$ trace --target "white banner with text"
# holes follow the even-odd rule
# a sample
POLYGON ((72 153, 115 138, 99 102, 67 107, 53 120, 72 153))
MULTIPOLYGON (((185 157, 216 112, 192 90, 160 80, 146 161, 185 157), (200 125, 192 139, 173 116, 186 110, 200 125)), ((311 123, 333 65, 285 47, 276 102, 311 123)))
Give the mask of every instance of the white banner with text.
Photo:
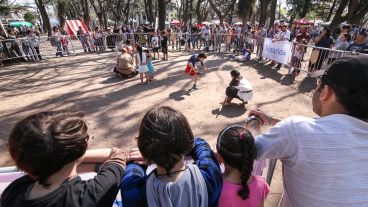
POLYGON ((265 38, 264 43, 262 55, 265 58, 267 58, 278 62, 286 65, 289 64, 289 61, 292 54, 292 49, 293 45, 292 42, 286 41, 277 41, 273 42, 271 38, 265 38))

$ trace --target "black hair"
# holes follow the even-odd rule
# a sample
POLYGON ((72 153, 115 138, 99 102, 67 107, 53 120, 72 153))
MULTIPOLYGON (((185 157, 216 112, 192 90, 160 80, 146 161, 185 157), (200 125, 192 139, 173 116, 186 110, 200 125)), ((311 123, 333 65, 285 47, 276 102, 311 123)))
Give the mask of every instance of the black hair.
POLYGON ((82 118, 84 113, 80 112, 58 111, 52 111, 50 112, 43 112, 31 115, 23 119, 16 124, 12 130, 9 136, 8 142, 10 154, 16 165, 20 169, 26 172, 36 179, 42 185, 49 186, 52 184, 47 182, 48 177, 60 170, 67 164, 72 162, 83 156, 87 149, 89 136, 87 132, 87 127, 86 123, 82 118))
POLYGON ((239 71, 234 69, 234 71, 233 69, 230 73, 232 77, 239 77, 240 76, 240 72, 239 71))
POLYGON ((198 58, 202 58, 206 59, 207 57, 207 56, 204 52, 200 52, 198 55, 198 58))
POLYGON ((241 172, 241 179, 242 189, 238 191, 238 195, 242 197, 243 200, 249 198, 249 193, 248 181, 253 169, 254 160, 255 160, 257 152, 253 136, 248 130, 243 127, 239 126, 231 126, 221 131, 218 137, 216 148, 218 152, 221 156, 226 164, 234 168, 235 168, 241 172))
POLYGON ((155 163, 165 169, 167 173, 182 159, 184 155, 190 152, 193 147, 194 141, 194 137, 192 131, 188 122, 184 115, 177 111, 167 106, 163 106, 148 111, 143 118, 140 125, 139 134, 137 139, 138 143, 138 147, 144 158, 151 162, 155 163))
POLYGON ((324 29, 326 32, 325 36, 328 37, 332 36, 331 35, 331 30, 327 27, 324 28, 324 29))
POLYGON ((342 35, 346 38, 347 42, 350 42, 351 40, 351 35, 347 33, 342 35))
POLYGON ((368 121, 368 84, 363 85, 356 89, 350 89, 339 86, 333 82, 329 80, 326 76, 322 76, 320 88, 321 90, 325 84, 326 85, 330 86, 335 93, 337 98, 338 102, 343 105, 344 109, 347 111, 350 116, 363 120, 368 121))
POLYGON ((350 31, 351 27, 351 26, 347 24, 348 25, 344 25, 343 24, 342 29, 349 29, 350 31))
POLYGON ((143 50, 141 46, 139 45, 137 45, 136 48, 140 57, 140 60, 142 63, 143 59, 142 61, 143 50))

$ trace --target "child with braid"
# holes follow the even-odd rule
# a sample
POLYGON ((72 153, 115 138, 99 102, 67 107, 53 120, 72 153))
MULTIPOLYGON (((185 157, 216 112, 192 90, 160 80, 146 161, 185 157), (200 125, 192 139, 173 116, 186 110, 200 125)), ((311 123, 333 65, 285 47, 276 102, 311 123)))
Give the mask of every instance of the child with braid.
POLYGON ((256 148, 254 139, 250 132, 243 127, 239 126, 230 126, 221 131, 218 138, 216 148, 219 155, 219 161, 224 163, 225 169, 223 176, 223 185, 218 207, 236 207, 240 206, 249 207, 259 207, 263 206, 266 197, 270 190, 269 186, 261 176, 252 176, 254 160, 256 157, 256 148))

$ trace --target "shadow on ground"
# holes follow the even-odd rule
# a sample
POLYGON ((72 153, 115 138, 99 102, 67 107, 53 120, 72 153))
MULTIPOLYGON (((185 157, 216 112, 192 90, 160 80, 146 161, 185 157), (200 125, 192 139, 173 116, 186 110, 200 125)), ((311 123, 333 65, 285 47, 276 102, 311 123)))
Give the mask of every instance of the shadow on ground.
POLYGON ((245 114, 247 110, 245 106, 244 105, 240 105, 235 103, 231 103, 230 105, 224 106, 224 107, 212 110, 212 114, 216 116, 217 119, 219 115, 220 116, 223 116, 228 118, 232 118, 241 116, 245 114))

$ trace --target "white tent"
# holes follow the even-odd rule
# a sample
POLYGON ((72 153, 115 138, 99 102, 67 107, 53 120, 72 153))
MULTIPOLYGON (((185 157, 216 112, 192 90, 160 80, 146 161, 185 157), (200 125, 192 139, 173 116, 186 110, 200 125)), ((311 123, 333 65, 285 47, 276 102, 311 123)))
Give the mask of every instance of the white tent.
POLYGON ((207 21, 201 23, 204 25, 211 25, 211 23, 209 22, 205 22, 207 21))
POLYGON ((241 22, 238 22, 234 23, 234 25, 243 25, 243 23, 241 22))

